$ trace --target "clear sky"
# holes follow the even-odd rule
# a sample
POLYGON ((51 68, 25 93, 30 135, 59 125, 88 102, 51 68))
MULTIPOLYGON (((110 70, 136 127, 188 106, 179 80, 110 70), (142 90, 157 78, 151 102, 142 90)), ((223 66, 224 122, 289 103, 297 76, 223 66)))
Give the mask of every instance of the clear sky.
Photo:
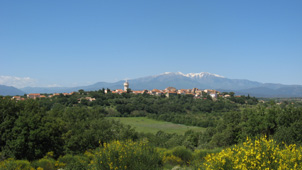
POLYGON ((49 1, 33 0, 1 0, 0 5, 0 84, 13 85, 18 87, 31 86, 67 86, 86 85, 101 81, 110 82, 159 74, 165 72, 175 72, 179 71, 185 73, 209 72, 233 79, 246 79, 265 83, 302 84, 302 0, 193 0, 189 1, 179 0, 91 0, 87 1, 67 0, 53 0, 49 1))

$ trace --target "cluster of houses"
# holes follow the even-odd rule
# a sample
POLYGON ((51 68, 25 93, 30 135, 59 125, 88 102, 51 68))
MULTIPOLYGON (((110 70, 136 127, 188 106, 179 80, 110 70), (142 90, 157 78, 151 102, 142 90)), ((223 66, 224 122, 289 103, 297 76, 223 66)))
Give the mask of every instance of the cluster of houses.
MULTIPOLYGON (((212 97, 212 99, 217 99, 218 95, 222 97, 230 97, 230 95, 226 95, 222 96, 219 91, 207 89, 203 90, 197 89, 199 88, 187 89, 181 89, 177 90, 177 89, 173 87, 169 87, 163 90, 155 89, 151 90, 131 91, 130 92, 134 94, 144 94, 144 93, 157 96, 166 95, 164 96, 168 97, 179 94, 180 95, 191 95, 195 97, 196 98, 202 98, 204 93, 212 97)), ((46 96, 39 93, 32 93, 27 95, 27 98, 31 99, 44 98, 50 98, 56 96, 62 95, 66 96, 71 95, 76 92, 72 92, 70 93, 56 93, 46 96)), ((129 83, 126 81, 124 84, 124 89, 117 89, 109 92, 111 92, 111 93, 120 94, 129 92, 129 83)), ((80 104, 82 100, 94 101, 96 99, 94 98, 89 97, 86 97, 78 99, 78 101, 80 104)), ((25 98, 20 96, 13 96, 12 99, 19 100, 25 100, 25 98)), ((105 93, 107 93, 110 91, 105 89, 105 93)))
MULTIPOLYGON (((39 93, 33 93, 27 94, 26 98, 21 96, 14 96, 13 95, 12 100, 16 100, 18 101, 28 99, 46 98, 51 98, 55 96, 58 96, 62 94, 62 95, 67 96, 74 94, 76 92, 72 92, 70 93, 56 93, 46 96, 39 93)), ((95 101, 93 100, 97 100, 95 98, 89 97, 78 98, 78 103, 81 103, 82 100, 86 100, 90 102, 95 101)))
MULTIPOLYGON (((201 90, 197 88, 189 89, 181 89, 177 90, 177 89, 173 87, 169 87, 163 90, 156 89, 150 90, 132 91, 131 92, 131 93, 136 94, 142 94, 146 93, 147 94, 159 96, 164 95, 167 97, 168 97, 179 94, 182 95, 191 95, 195 97, 196 98, 201 98, 204 92, 205 93, 209 95, 215 100, 220 93, 219 91, 207 89, 205 90, 201 90)), ((125 93, 128 91, 127 90, 117 89, 113 91, 110 92, 113 93, 120 94, 125 93)), ((105 90, 105 93, 107 93, 110 91, 105 90)), ((230 97, 226 95, 225 97, 230 97)))
MULTIPOLYGON (((200 98, 204 95, 202 94, 205 93, 209 95, 215 100, 220 93, 219 91, 207 89, 203 90, 197 89, 199 88, 187 89, 181 89, 177 90, 177 89, 173 87, 169 87, 163 90, 156 89, 150 90, 135 91, 131 91, 131 93, 138 94, 142 94, 146 93, 152 95, 160 96, 164 94, 165 95, 168 97, 179 94, 182 95, 191 95, 195 97, 196 98, 200 98)), ((117 89, 110 92, 120 94, 125 93, 127 92, 129 88, 129 84, 127 80, 124 84, 124 90, 121 89, 117 89)), ((226 96, 221 96, 224 97, 231 97, 228 95, 224 95, 226 96)), ((105 93, 108 93, 107 89, 106 91, 105 89, 105 93)))
MULTIPOLYGON (((46 96, 39 93, 31 93, 26 95, 28 96, 25 96, 29 99, 45 98, 48 98, 46 97, 50 98, 52 97, 61 95, 61 94, 65 96, 70 95, 71 95, 75 92, 70 92, 72 93, 56 93, 46 96)), ((25 100, 26 98, 21 96, 13 96, 12 99, 14 99, 18 101, 21 100, 25 100)))
MULTIPOLYGON (((157 96, 166 95, 164 96, 168 97, 179 94, 182 95, 191 95, 195 97, 196 98, 201 98, 203 94, 203 93, 207 93, 209 95, 214 99, 216 99, 220 92, 215 90, 211 90, 205 89, 207 90, 201 90, 196 88, 190 89, 180 89, 178 90, 173 87, 169 87, 163 90, 156 89, 150 90, 132 91, 129 93, 138 94, 144 94, 144 93, 157 96)), ((11 98, 18 101, 21 100, 29 99, 48 98, 52 98, 52 97, 61 95, 61 94, 65 96, 71 95, 76 92, 72 92, 70 93, 56 93, 49 95, 43 95, 39 93, 33 93, 27 94, 27 96, 26 97, 20 96, 14 96, 11 98)), ((110 91, 111 93, 118 94, 127 93, 127 90, 117 89, 116 90, 110 91)), ((90 97, 84 97, 79 99, 78 98, 79 104, 83 99, 91 102, 97 99, 90 97)), ((105 94, 109 92, 108 90, 105 90, 105 94)), ((223 97, 227 97, 230 95, 226 95, 223 97)))

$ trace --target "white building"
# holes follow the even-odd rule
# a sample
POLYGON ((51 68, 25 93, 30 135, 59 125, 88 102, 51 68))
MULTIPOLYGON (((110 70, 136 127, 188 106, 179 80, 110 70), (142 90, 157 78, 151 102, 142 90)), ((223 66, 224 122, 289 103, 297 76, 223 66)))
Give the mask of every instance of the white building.
POLYGON ((127 80, 126 81, 124 84, 124 91, 128 91, 126 90, 129 88, 129 84, 127 80))

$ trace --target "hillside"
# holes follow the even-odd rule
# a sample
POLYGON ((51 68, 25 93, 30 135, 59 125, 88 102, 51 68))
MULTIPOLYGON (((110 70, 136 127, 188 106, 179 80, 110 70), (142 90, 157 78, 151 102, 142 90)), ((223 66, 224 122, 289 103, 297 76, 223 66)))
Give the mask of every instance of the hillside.
POLYGON ((6 96, 9 95, 11 96, 16 95, 23 95, 26 93, 14 87, 10 86, 0 85, 0 95, 6 96))

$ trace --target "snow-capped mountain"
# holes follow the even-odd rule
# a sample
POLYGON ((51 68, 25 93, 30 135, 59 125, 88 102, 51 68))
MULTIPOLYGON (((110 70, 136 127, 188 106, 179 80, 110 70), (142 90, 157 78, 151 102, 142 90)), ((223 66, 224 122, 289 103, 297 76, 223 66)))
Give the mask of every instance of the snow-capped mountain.
POLYGON ((224 78, 224 77, 219 75, 206 72, 195 73, 191 73, 185 74, 181 72, 166 72, 157 76, 164 75, 180 75, 191 78, 196 78, 211 77, 215 77, 224 78))
POLYGON ((135 86, 138 82, 149 82, 143 87, 149 87, 149 84, 153 86, 154 88, 158 88, 163 89, 169 86, 173 86, 176 88, 191 88, 195 87, 200 88, 219 89, 234 90, 239 90, 248 88, 259 87, 262 83, 257 82, 253 81, 237 79, 229 79, 219 75, 206 72, 194 73, 189 73, 185 74, 181 72, 165 72, 165 73, 153 76, 150 76, 132 80, 135 86), (159 87, 155 86, 160 82, 161 83, 159 87))
POLYGON ((196 78, 211 77, 215 77, 224 78, 224 77, 219 75, 206 72, 203 72, 199 73, 192 73, 184 74, 184 76, 192 78, 196 78))
MULTIPOLYGON (((164 89, 170 86, 174 87, 178 89, 190 89, 194 88, 205 89, 215 89, 223 91, 233 91, 239 94, 248 94, 253 95, 259 97, 302 97, 302 85, 294 86, 278 84, 261 83, 259 82, 241 79, 231 79, 223 77, 223 76, 206 72, 194 73, 189 73, 185 74, 181 72, 167 72, 157 75, 143 77, 135 79, 128 80, 131 90, 141 90, 164 89)), ((98 90, 103 88, 116 89, 122 89, 123 87, 124 80, 113 83, 99 82, 92 85, 79 87, 67 88, 27 88, 21 89, 27 93, 42 93, 63 92, 67 92, 76 91, 82 89, 89 91, 94 90, 98 90)))

